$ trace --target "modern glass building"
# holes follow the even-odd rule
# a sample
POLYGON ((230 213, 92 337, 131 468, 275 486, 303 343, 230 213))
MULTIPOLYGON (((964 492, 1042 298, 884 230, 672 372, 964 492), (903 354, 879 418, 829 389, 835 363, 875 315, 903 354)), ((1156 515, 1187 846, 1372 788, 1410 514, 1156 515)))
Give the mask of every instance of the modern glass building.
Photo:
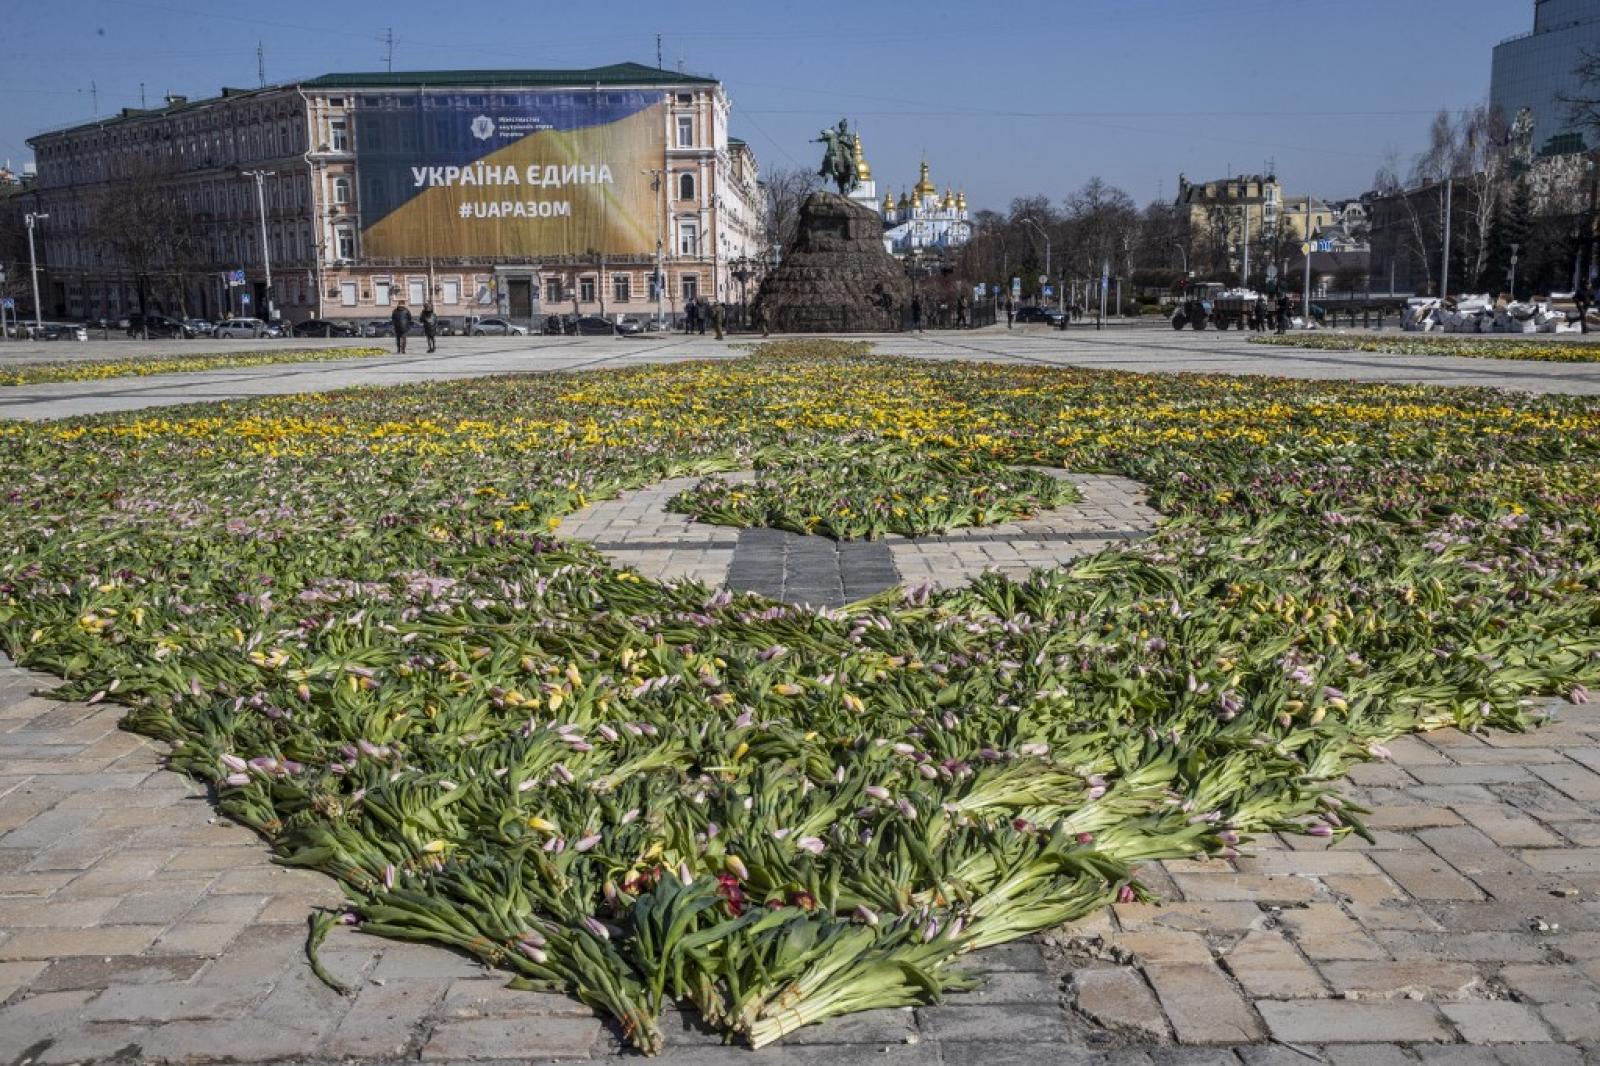
POLYGON ((1533 32, 1501 42, 1493 51, 1490 101, 1511 123, 1524 107, 1531 111, 1534 123, 1532 145, 1535 153, 1580 150, 1597 142, 1596 133, 1575 128, 1569 121, 1569 108, 1560 98, 1585 92, 1600 94, 1600 86, 1583 87, 1574 74, 1585 50, 1600 53, 1600 0, 1535 0, 1533 32))

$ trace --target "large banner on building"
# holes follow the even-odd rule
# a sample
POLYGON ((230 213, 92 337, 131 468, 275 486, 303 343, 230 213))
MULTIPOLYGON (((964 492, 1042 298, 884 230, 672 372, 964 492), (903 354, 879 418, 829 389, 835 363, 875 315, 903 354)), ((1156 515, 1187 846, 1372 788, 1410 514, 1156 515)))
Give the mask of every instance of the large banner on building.
POLYGON ((486 257, 529 259, 561 255, 650 254, 655 251, 660 200, 648 171, 661 168, 665 144, 665 94, 640 91, 480 92, 426 90, 418 94, 359 96, 352 104, 363 256, 405 258, 486 257))

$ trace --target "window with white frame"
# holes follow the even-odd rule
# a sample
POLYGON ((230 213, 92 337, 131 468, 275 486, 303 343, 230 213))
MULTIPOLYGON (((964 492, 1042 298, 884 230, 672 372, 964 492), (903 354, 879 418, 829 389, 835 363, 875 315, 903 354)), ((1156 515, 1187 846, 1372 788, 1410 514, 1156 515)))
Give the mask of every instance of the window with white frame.
POLYGON ((335 205, 345 205, 350 202, 351 186, 351 180, 347 177, 340 176, 333 179, 332 186, 332 200, 335 205))
POLYGON ((388 306, 391 302, 391 291, 392 283, 388 280, 375 280, 373 284, 374 302, 376 306, 388 306))
POLYGON ((596 298, 596 279, 592 277, 581 277, 579 281, 579 296, 580 302, 587 303, 594 302, 596 298))
POLYGON ((452 279, 441 282, 441 303, 448 306, 458 305, 460 301, 460 280, 452 279))
POLYGON ((356 282, 348 281, 340 283, 340 293, 341 305, 347 307, 353 307, 357 305, 358 299, 358 287, 356 282))
POLYGON ((331 150, 339 152, 349 151, 349 139, 347 123, 342 119, 335 119, 330 121, 331 150))
POLYGON ((355 242, 353 230, 347 227, 341 227, 336 230, 336 240, 337 258, 343 260, 353 260, 355 256, 355 242))
POLYGON ((545 279, 545 303, 556 304, 563 302, 563 288, 562 281, 558 276, 545 279))
POLYGON ((695 179, 693 173, 685 172, 678 177, 678 198, 687 201, 692 201, 695 197, 695 179))
POLYGON ((414 306, 419 307, 426 302, 427 285, 425 279, 413 278, 408 281, 408 294, 409 302, 414 306))
POLYGON ((692 116, 678 116, 676 121, 677 139, 676 143, 678 147, 692 147, 694 143, 694 124, 692 116))
POLYGON ((695 300, 698 295, 698 275, 683 275, 680 279, 680 289, 682 301, 686 304, 695 300))
POLYGON ((618 303, 629 303, 631 294, 631 276, 626 274, 617 274, 612 276, 613 286, 613 302, 618 303))
POLYGON ((685 256, 698 256, 698 226, 696 222, 690 221, 679 221, 679 254, 685 256))

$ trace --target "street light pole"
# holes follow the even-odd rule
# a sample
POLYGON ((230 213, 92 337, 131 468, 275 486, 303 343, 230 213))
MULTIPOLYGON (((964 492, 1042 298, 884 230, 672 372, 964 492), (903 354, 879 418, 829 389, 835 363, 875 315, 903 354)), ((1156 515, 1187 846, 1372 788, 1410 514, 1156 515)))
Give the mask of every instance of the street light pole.
POLYGON ((266 321, 271 322, 274 317, 274 295, 273 290, 264 195, 264 178, 275 175, 274 171, 246 170, 240 172, 245 176, 253 177, 257 188, 266 291, 266 321))
POLYGON ((1514 241, 1511 245, 1510 274, 1510 293, 1512 301, 1516 301, 1516 270, 1520 245, 1514 241))
POLYGON ((1045 275, 1052 278, 1051 263, 1051 242, 1048 233, 1036 221, 1028 216, 1020 220, 1032 226, 1039 232, 1045 243, 1046 260, 1045 265, 1045 275))
POLYGON ((30 268, 35 318, 35 326, 36 332, 42 330, 42 313, 39 293, 38 278, 38 271, 35 248, 34 231, 36 220, 48 218, 49 213, 26 213, 24 217, 27 231, 30 260, 30 268))

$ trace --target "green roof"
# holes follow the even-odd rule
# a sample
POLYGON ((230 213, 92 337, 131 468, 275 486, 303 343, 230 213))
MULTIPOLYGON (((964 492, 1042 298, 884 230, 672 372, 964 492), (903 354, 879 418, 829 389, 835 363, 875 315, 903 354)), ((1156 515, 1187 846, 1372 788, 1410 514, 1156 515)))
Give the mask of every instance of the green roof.
POLYGON ((717 79, 664 70, 630 62, 585 69, 547 70, 461 70, 360 72, 328 74, 299 83, 306 88, 345 89, 432 86, 512 86, 669 85, 715 85, 717 79))

